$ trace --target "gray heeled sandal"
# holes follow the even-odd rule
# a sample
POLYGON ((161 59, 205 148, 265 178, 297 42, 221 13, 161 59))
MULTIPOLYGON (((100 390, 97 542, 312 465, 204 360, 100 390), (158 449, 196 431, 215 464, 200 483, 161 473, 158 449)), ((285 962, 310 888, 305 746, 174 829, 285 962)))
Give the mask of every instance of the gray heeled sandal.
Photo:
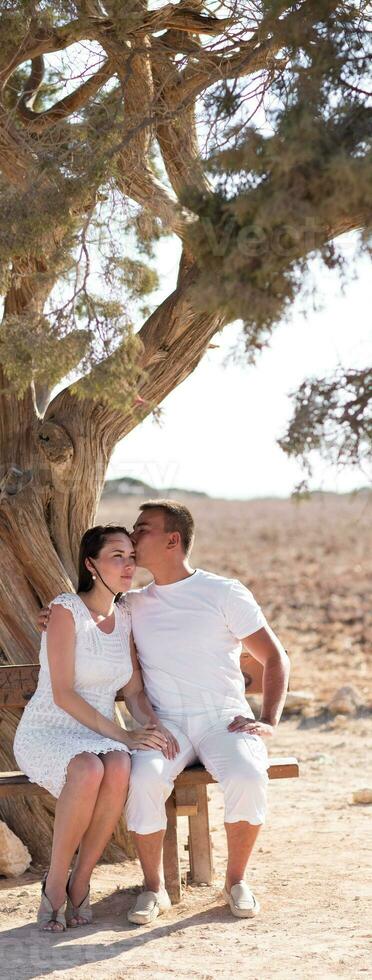
POLYGON ((47 874, 46 874, 42 882, 41 895, 41 901, 37 916, 37 925, 39 930, 49 932, 56 933, 61 932, 66 930, 66 922, 65 915, 66 899, 60 908, 55 910, 46 894, 45 889, 47 874), (62 926, 62 930, 49 930, 45 928, 50 923, 58 923, 62 926))
POLYGON ((90 906, 90 887, 88 890, 87 894, 78 906, 74 906, 69 895, 69 887, 71 875, 70 874, 66 887, 67 900, 66 909, 66 925, 75 928, 81 926, 90 924, 92 922, 93 916, 90 906), (78 917, 83 917, 85 921, 82 923, 72 923, 72 919, 78 917))

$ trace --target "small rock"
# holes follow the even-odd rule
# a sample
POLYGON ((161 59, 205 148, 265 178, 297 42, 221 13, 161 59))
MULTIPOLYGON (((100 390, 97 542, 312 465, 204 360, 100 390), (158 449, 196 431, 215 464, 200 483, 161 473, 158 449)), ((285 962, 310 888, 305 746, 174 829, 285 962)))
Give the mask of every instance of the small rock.
POLYGON ((6 877, 15 877, 24 873, 31 863, 31 856, 28 850, 22 842, 4 822, 0 820, 0 874, 6 877))
POLYGON ((339 715, 337 714, 347 715, 354 714, 359 705, 362 703, 362 698, 358 691, 354 688, 350 686, 342 686, 335 694, 327 706, 332 715, 339 715))
POLYGON ((327 725, 327 730, 342 730, 347 728, 348 722, 348 718, 351 717, 344 714, 336 714, 330 721, 327 725))
POLYGON ((329 764, 333 763, 333 758, 331 755, 324 753, 317 753, 312 756, 308 757, 306 761, 311 761, 320 764, 329 764))
POLYGON ((315 717, 314 716, 314 706, 313 704, 309 704, 301 709, 301 714, 303 718, 308 719, 315 717))
POLYGON ((353 803, 361 803, 368 804, 372 803, 372 788, 364 788, 354 791, 352 799, 353 803))
POLYGON ((314 701, 313 694, 305 691, 289 691, 287 693, 283 713, 286 714, 292 714, 301 713, 303 709, 308 707, 314 701))

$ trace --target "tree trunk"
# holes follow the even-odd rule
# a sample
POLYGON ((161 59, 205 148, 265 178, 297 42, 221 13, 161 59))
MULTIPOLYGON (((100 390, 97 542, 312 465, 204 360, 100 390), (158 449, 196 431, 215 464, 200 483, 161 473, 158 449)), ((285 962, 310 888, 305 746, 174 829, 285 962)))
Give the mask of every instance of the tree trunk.
MULTIPOLYGON (((123 413, 107 405, 104 400, 79 399, 74 389, 66 388, 49 403, 42 419, 36 404, 48 401, 48 392, 36 391, 33 383, 21 400, 7 390, 8 384, 0 368, 0 561, 0 658, 6 664, 37 662, 40 637, 35 625, 39 608, 60 592, 73 590, 77 583, 77 559, 81 536, 94 522, 110 456, 118 440, 127 434, 140 421, 134 412, 123 413)), ((187 291, 196 273, 191 257, 183 252, 176 288, 147 320, 139 333, 143 348, 143 366, 147 372, 140 391, 149 411, 193 371, 203 355, 211 338, 223 325, 222 317, 197 313, 190 304, 187 291)), ((54 801, 39 800, 34 796, 27 799, 15 798, 0 803, 0 814, 28 846, 34 860, 47 863, 52 837, 54 801)), ((35 262, 30 261, 7 294, 5 313, 41 312, 53 277, 42 279, 38 293, 35 284, 35 262)), ((10 770, 16 768, 12 747, 19 716, 17 711, 7 711, 1 720, 0 768, 10 770)), ((114 842, 105 852, 105 856, 133 855, 133 847, 122 818, 114 834, 114 842)))
MULTIPOLYGON (((79 412, 69 419, 68 429, 59 422, 58 415, 45 422, 39 419, 30 394, 21 401, 1 396, 0 541, 1 576, 0 581, 0 657, 3 663, 18 664, 38 661, 40 637, 35 624, 39 608, 61 591, 71 591, 76 585, 76 560, 81 533, 93 524, 108 461, 108 455, 101 437, 97 411, 91 403, 83 402, 79 412)), ((34 861, 45 864, 48 859, 52 837, 55 802, 52 798, 45 800, 33 796, 26 799, 22 797, 0 801, 0 815, 27 845, 34 861)), ((8 709, 1 717, 0 769, 5 770, 17 769, 12 747, 20 712, 8 709)), ((104 857, 113 859, 124 853, 133 857, 133 849, 122 818, 104 857)))

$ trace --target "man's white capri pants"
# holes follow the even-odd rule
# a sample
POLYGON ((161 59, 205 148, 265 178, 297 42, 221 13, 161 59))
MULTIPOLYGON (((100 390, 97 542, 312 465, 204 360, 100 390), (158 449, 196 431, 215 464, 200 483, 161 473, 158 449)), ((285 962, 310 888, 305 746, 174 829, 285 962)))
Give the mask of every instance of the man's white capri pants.
POLYGON ((268 759, 266 747, 261 737, 243 732, 229 732, 226 727, 233 720, 235 713, 224 714, 218 721, 212 721, 209 712, 180 721, 177 725, 169 716, 161 715, 161 720, 178 740, 180 751, 173 760, 169 760, 158 750, 139 750, 132 754, 132 770, 125 812, 128 829, 142 835, 153 833, 165 829, 167 825, 165 803, 172 791, 175 778, 187 766, 199 759, 222 787, 225 800, 225 822, 230 823, 245 821, 256 826, 265 822, 268 775, 267 776, 268 759))

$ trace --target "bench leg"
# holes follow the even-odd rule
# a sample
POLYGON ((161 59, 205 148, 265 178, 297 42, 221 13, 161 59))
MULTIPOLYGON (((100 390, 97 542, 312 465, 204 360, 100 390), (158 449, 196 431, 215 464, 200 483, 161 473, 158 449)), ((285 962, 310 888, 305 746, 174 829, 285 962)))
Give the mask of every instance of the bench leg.
POLYGON ((163 861, 165 884, 167 890, 173 904, 178 904, 181 900, 181 882, 179 858, 177 827, 177 818, 175 796, 174 791, 166 802, 167 824, 167 828, 164 840, 163 861))
POLYGON ((212 851, 209 826, 207 786, 200 785, 195 787, 197 796, 197 815, 189 817, 189 845, 190 867, 190 880, 198 884, 202 883, 211 884, 213 879, 213 870, 212 851))

